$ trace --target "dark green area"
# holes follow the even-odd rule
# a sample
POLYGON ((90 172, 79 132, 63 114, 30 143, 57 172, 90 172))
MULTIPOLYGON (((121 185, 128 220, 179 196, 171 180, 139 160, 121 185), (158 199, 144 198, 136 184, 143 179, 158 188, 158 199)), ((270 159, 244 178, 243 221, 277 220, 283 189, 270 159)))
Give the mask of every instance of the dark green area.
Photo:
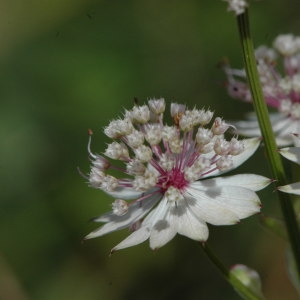
MULTIPOLYGON (((164 97, 168 103, 174 101, 211 109, 227 120, 240 118, 252 107, 229 98, 223 86, 225 76, 216 65, 225 55, 237 67, 243 66, 234 14, 226 13, 226 3, 221 1, 178 1, 137 0, 125 1, 32 1, 27 6, 20 0, 13 3, 4 0, 0 24, 0 176, 0 300, 28 299, 41 300, 63 299, 82 300, 106 299, 111 300, 192 299, 239 299, 210 263, 195 242, 179 236, 160 250, 153 252, 146 243, 108 256, 111 248, 127 235, 126 230, 97 239, 82 242, 83 237, 97 226, 88 220, 109 210, 111 201, 103 192, 91 189, 77 171, 77 166, 85 173, 90 169, 87 154, 87 128, 94 129, 93 150, 101 154, 107 141, 102 132, 103 127, 132 105, 134 96, 142 103, 151 97, 164 97)), ((283 299, 280 291, 285 291, 284 300, 297 299, 284 273, 284 245, 282 241, 261 228, 258 217, 254 216, 233 227, 210 227, 210 243, 225 264, 243 263, 260 271, 268 299, 283 299)), ((291 32, 299 36, 300 21, 299 16, 300 2, 296 0, 251 1, 250 15, 255 46, 265 44, 270 45, 277 34, 291 32)), ((270 176, 262 148, 250 161, 240 168, 240 172, 250 172, 270 176)), ((264 213, 279 215, 278 203, 271 187, 260 193, 264 213)))

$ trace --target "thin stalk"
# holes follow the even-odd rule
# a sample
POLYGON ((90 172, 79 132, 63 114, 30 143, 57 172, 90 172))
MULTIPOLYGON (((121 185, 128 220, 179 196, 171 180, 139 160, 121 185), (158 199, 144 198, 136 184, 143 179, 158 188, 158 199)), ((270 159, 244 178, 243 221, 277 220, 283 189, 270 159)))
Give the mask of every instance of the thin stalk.
MULTIPOLYGON (((270 120, 266 103, 265 103, 257 69, 252 40, 250 35, 248 11, 247 9, 243 14, 237 16, 237 20, 246 71, 249 85, 253 101, 253 105, 260 125, 260 128, 267 156, 271 166, 272 175, 277 182, 277 186, 286 185, 287 181, 283 165, 281 159, 280 154, 278 153, 275 139, 270 120)), ((278 195, 282 213, 284 218, 291 246, 297 266, 299 278, 300 278, 300 231, 296 219, 296 215, 289 195, 284 193, 278 192, 278 195)))
POLYGON ((234 288, 244 299, 251 300, 262 300, 263 298, 255 293, 245 285, 236 277, 232 274, 231 275, 229 271, 218 258, 206 243, 200 243, 201 246, 205 253, 208 257, 210 260, 221 273, 223 276, 234 288))

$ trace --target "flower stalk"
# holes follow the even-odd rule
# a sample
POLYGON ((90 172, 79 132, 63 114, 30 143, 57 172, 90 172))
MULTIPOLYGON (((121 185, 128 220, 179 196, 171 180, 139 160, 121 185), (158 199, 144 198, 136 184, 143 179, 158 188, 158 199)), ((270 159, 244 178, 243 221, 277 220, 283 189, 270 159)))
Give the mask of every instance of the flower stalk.
MULTIPOLYGON (((260 125, 260 128, 267 156, 271 166, 272 175, 276 180, 277 186, 286 185, 287 181, 283 165, 279 153, 278 153, 275 139, 270 120, 266 103, 265 103, 257 69, 253 45, 250 33, 248 12, 247 8, 244 13, 237 16, 237 20, 243 55, 246 73, 253 101, 253 105, 260 125)), ((282 213, 284 218, 289 238, 297 266, 299 278, 300 276, 300 233, 296 218, 295 212, 289 195, 278 192, 278 195, 282 213)))
POLYGON ((212 250, 207 244, 208 243, 200 243, 201 246, 203 250, 210 260, 221 273, 223 276, 234 288, 244 299, 251 300, 262 300, 263 298, 259 295, 258 295, 248 287, 241 282, 238 278, 231 273, 218 258, 212 250))

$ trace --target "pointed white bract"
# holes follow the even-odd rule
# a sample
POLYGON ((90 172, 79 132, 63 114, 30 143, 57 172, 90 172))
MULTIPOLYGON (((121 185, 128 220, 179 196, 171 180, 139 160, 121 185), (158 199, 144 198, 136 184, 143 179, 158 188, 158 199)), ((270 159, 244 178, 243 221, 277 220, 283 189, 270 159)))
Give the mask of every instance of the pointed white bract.
MULTIPOLYGON (((264 97, 266 102, 269 107, 275 109, 275 112, 270 113, 270 117, 277 144, 279 146, 285 146, 292 145, 294 141, 291 134, 300 132, 300 37, 293 36, 291 33, 277 36, 273 44, 273 48, 262 46, 257 49, 255 53, 256 54, 257 66, 264 97)), ((224 66, 224 70, 227 76, 227 91, 231 97, 247 102, 252 101, 249 87, 247 83, 245 70, 232 69, 227 62, 224 66)), ((260 132, 259 125, 255 117, 251 114, 248 120, 234 123, 237 129, 237 133, 249 137, 260 136, 260 132)))
POLYGON ((137 245, 148 239, 152 249, 160 248, 171 240, 177 233, 198 241, 207 241, 209 233, 207 223, 215 225, 231 225, 260 211, 260 200, 255 192, 267 186, 271 181, 267 178, 252 174, 245 174, 226 177, 214 177, 236 168, 250 157, 258 147, 260 142, 258 138, 239 140, 235 137, 230 140, 224 139, 224 134, 231 126, 219 117, 213 119, 213 113, 208 110, 189 109, 184 105, 172 103, 171 108, 172 125, 165 125, 164 120, 165 103, 164 99, 151 99, 147 105, 140 106, 135 105, 133 109, 125 112, 124 119, 113 120, 105 129, 105 133, 115 140, 107 148, 103 156, 93 154, 90 149, 90 142, 88 148, 92 163, 89 180, 91 186, 102 190, 113 197, 112 211, 94 219, 95 222, 106 223, 85 238, 92 238, 126 228, 132 233, 112 250, 113 251, 137 245), (113 177, 111 171, 117 169, 123 173, 119 178, 113 177), (114 166, 113 160, 121 162, 125 167, 114 166), (118 129, 114 124, 123 124, 124 128, 118 129))
MULTIPOLYGON (((288 159, 289 160, 298 164, 299 166, 300 164, 300 147, 286 147, 288 148, 283 148, 279 150, 281 155, 288 159)), ((300 182, 295 182, 297 183, 294 183, 282 186, 279 186, 278 189, 279 190, 283 192, 291 194, 300 195, 300 182)), ((295 139, 296 143, 299 143, 299 137, 295 135, 295 139)))

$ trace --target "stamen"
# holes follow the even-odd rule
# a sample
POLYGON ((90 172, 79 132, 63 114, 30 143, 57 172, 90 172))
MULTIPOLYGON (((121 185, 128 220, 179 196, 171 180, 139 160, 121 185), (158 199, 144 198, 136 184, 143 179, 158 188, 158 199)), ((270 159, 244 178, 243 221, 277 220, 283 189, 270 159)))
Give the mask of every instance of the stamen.
POLYGON ((88 150, 88 154, 94 159, 96 159, 96 155, 94 155, 91 151, 91 147, 90 149, 91 143, 91 138, 93 134, 93 131, 90 129, 88 129, 88 134, 89 136, 87 150, 88 150))

